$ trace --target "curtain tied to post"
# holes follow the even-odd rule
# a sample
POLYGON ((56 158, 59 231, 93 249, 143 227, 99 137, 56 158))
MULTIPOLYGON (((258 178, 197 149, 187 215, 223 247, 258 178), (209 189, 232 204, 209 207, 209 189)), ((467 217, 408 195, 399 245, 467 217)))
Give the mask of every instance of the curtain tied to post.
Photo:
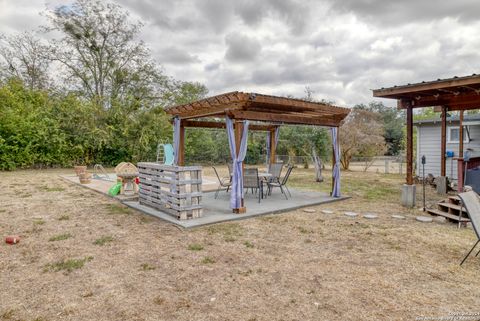
POLYGON ((180 136, 180 118, 176 115, 173 119, 173 138, 174 158, 174 165, 178 165, 179 156, 179 152, 180 136))
POLYGON ((332 197, 339 197, 341 196, 340 185, 340 149, 338 141, 338 128, 336 127, 332 127, 331 130, 332 141, 334 157, 335 157, 335 162, 333 166, 332 172, 333 180, 332 197))
POLYGON ((245 158, 247 149, 247 141, 249 121, 245 121, 241 138, 240 146, 238 156, 236 150, 236 145, 233 122, 229 117, 226 117, 226 126, 230 150, 231 155, 233 164, 232 183, 230 199, 230 207, 233 209, 237 209, 242 207, 241 200, 243 197, 244 190, 243 189, 243 172, 242 163, 245 158))

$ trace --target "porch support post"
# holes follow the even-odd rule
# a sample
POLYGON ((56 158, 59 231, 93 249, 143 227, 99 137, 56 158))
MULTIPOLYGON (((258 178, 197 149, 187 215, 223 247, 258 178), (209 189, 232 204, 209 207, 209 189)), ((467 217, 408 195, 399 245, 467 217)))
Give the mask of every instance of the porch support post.
POLYGON ((463 161, 464 147, 464 138, 463 140, 464 132, 463 124, 464 116, 464 112, 462 109, 459 113, 459 147, 457 161, 457 189, 458 193, 463 192, 464 179, 463 174, 464 176, 464 165, 463 161))
POLYGON ((441 160, 440 158, 441 164, 441 171, 440 176, 437 180, 437 194, 443 195, 447 193, 447 189, 446 168, 446 134, 447 118, 447 114, 448 106, 442 106, 441 115, 441 160))
POLYGON ((409 185, 413 185, 413 108, 408 106, 407 111, 407 146, 407 156, 406 154, 407 160, 407 170, 406 183, 409 185))
POLYGON ((447 108, 446 106, 442 106, 441 119, 441 176, 444 177, 446 176, 446 156, 445 158, 446 152, 446 132, 447 108))
POLYGON ((416 202, 416 186, 413 181, 413 109, 409 104, 406 110, 406 121, 407 133, 406 160, 407 164, 406 183, 402 188, 402 196, 401 200, 403 206, 410 207, 414 207, 416 202))
MULTIPOLYGON (((233 120, 235 121, 234 126, 235 142, 236 148, 236 154, 239 155, 242 138, 243 128, 244 130, 244 125, 243 121, 239 120, 233 120)), ((242 192, 241 203, 241 207, 239 208, 233 209, 233 213, 240 214, 244 213, 246 212, 246 208, 244 204, 244 197, 242 192)), ((242 172, 244 172, 245 166, 244 167, 244 162, 242 162, 242 172)))
POLYGON ((462 109, 459 113, 459 155, 457 156, 462 157, 463 157, 464 141, 463 137, 464 133, 463 123, 464 117, 464 112, 462 109))

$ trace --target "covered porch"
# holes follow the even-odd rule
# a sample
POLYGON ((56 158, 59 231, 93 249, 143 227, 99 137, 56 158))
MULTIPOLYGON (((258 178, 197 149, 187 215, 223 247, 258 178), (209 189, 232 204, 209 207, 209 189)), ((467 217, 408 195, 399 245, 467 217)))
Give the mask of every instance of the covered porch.
MULTIPOLYGON (((441 155, 440 162, 440 175, 438 179, 437 190, 440 194, 447 194, 447 168, 446 164, 447 152, 446 148, 447 140, 447 120, 448 112, 458 112, 459 124, 459 137, 463 138, 465 133, 464 116, 465 111, 477 109, 480 107, 480 75, 474 74, 470 76, 451 78, 398 86, 373 90, 373 97, 396 99, 398 108, 406 111, 406 127, 407 141, 406 148, 407 166, 406 183, 403 187, 402 194, 402 205, 409 207, 415 206, 414 162, 413 115, 415 109, 430 107, 434 107, 434 111, 441 113, 441 128, 440 151, 441 155)), ((454 158, 457 162, 457 172, 458 178, 457 191, 462 193, 464 185, 464 174, 465 166, 476 166, 480 163, 472 161, 470 153, 464 150, 464 139, 459 139, 458 149, 454 158), (466 161, 470 161, 467 165, 466 161)), ((416 155, 418 159, 423 155, 416 155)))

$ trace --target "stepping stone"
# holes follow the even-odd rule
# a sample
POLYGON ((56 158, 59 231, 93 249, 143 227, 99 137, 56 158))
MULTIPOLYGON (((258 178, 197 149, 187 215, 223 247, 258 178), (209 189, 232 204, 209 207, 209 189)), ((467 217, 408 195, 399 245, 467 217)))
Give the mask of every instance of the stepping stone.
POLYGON ((322 210, 322 213, 327 214, 332 214, 335 213, 331 210, 322 210))
POLYGON ((303 212, 310 213, 314 213, 317 211, 314 209, 310 208, 307 208, 303 209, 303 212))
POLYGON ((392 215, 392 218, 403 220, 407 218, 406 217, 402 215, 399 215, 396 214, 392 215))
POLYGON ((372 213, 367 213, 369 214, 364 214, 363 217, 367 219, 377 219, 378 217, 377 215, 372 213))
POLYGON ((416 219, 418 221, 428 223, 432 222, 434 220, 430 217, 422 216, 417 216, 416 219))
POLYGON ((345 212, 344 214, 347 216, 351 217, 355 217, 359 215, 358 214, 354 212, 345 212))

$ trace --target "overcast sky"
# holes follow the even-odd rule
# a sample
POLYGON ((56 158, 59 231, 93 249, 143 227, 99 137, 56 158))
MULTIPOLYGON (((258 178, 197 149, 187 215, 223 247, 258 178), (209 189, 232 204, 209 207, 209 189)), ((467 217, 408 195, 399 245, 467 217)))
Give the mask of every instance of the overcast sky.
MULTIPOLYGON (((235 90, 302 97, 306 86, 310 87, 316 99, 334 100, 337 105, 348 106, 373 101, 370 89, 429 80, 480 73, 480 0, 439 1, 435 0, 405 0, 401 1, 373 0, 262 0, 115 0, 131 12, 131 18, 141 20, 144 24, 141 37, 151 49, 155 59, 162 65, 166 73, 180 80, 202 82, 214 94, 235 90)), ((16 0, 0 0, 0 31, 7 34, 32 29, 45 23, 39 13, 47 7, 70 3, 70 1, 16 0)), ((387 101, 389 105, 395 105, 395 101, 387 101)))

